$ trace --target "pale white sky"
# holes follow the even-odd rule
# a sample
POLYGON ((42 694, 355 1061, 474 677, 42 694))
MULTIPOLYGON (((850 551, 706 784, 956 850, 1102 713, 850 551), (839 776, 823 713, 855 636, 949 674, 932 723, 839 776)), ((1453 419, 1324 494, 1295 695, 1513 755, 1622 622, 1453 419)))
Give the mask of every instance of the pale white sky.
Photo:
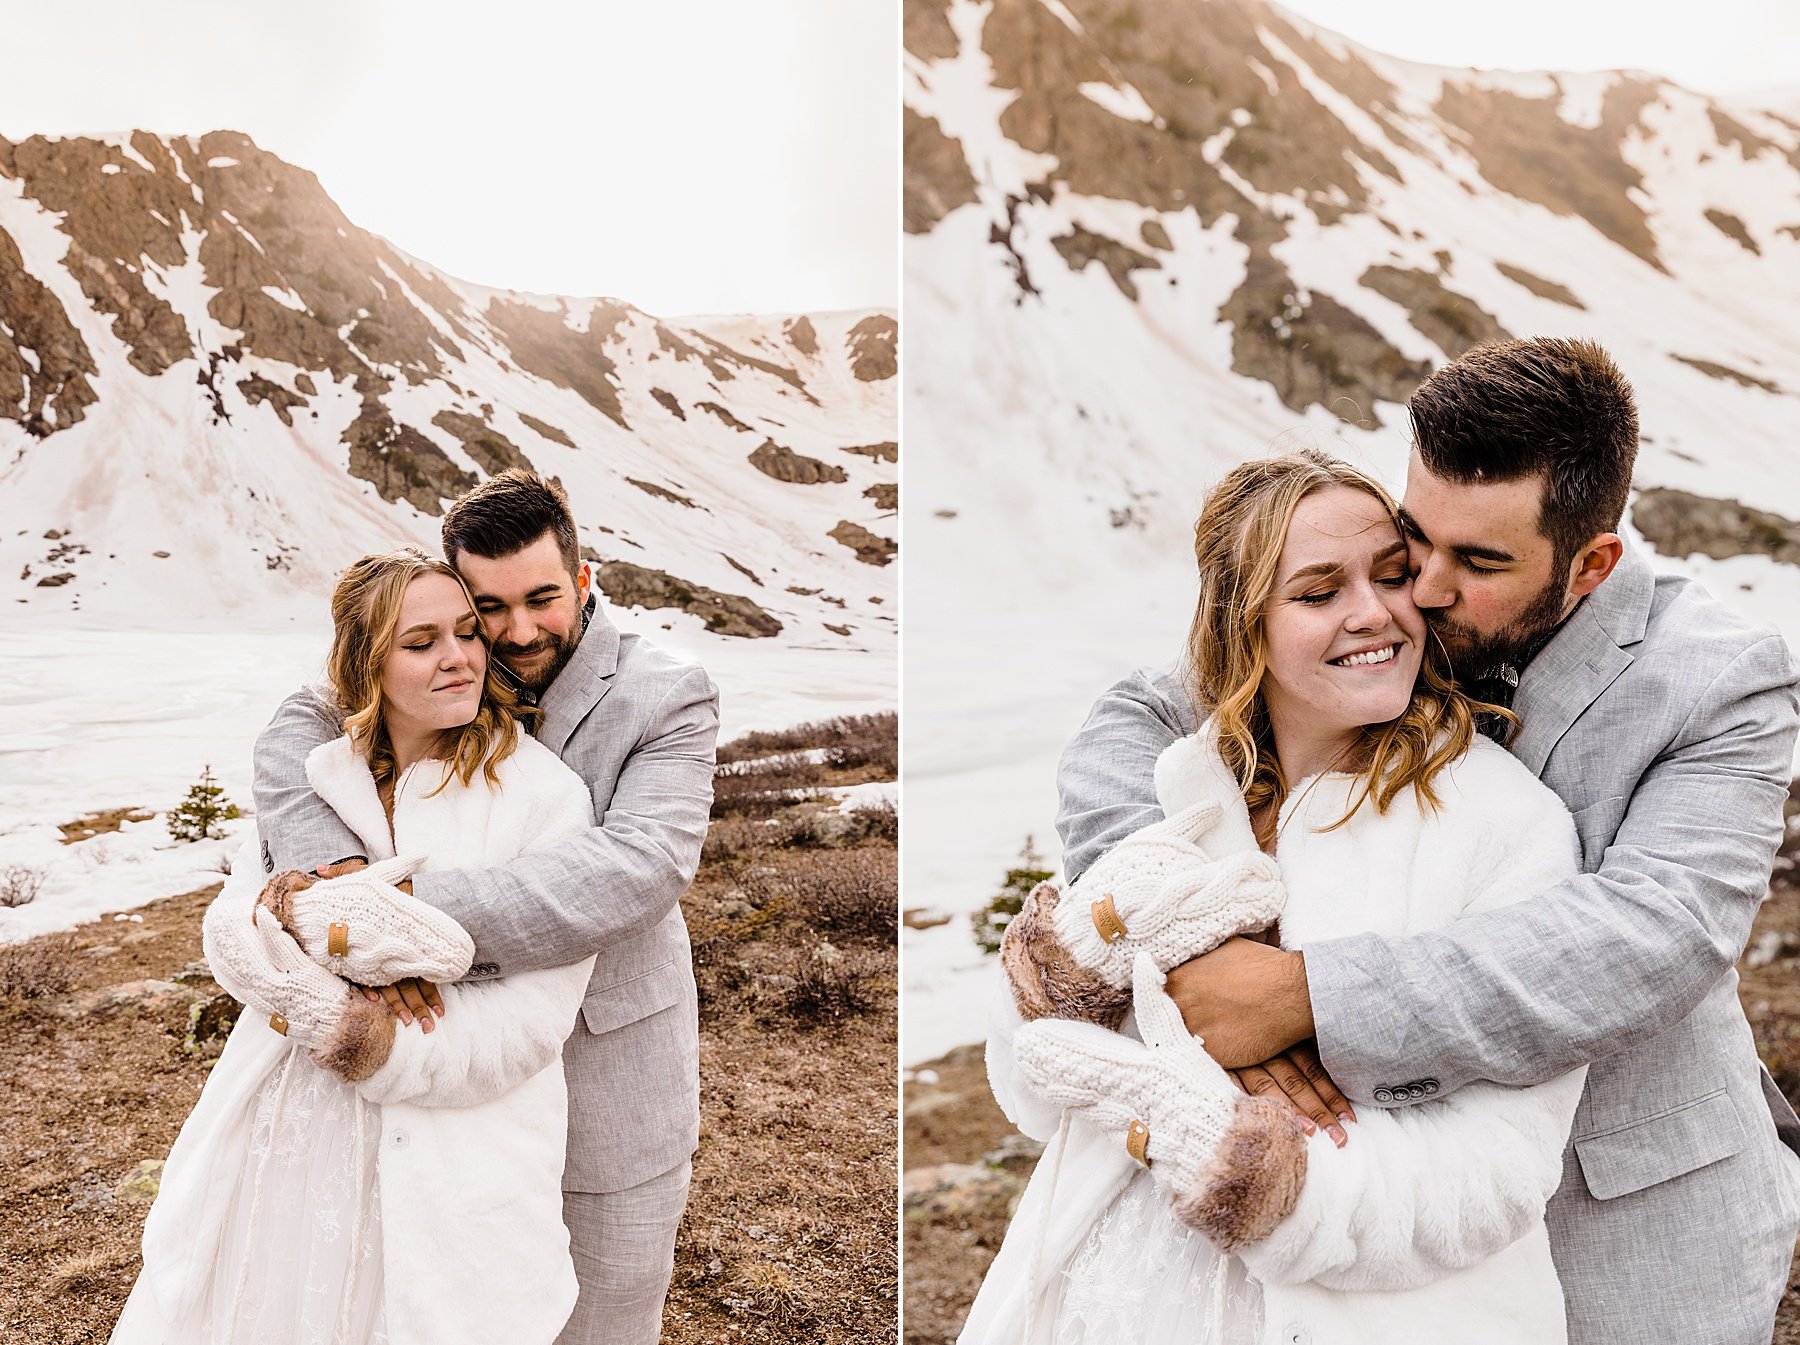
POLYGON ((1453 0, 1281 0, 1283 7, 1378 51, 1420 62, 1487 69, 1583 71, 1622 68, 1650 70, 1698 92, 1724 95, 1800 85, 1800 4, 1793 0, 1709 0, 1704 5, 1599 3, 1595 0, 1509 0, 1505 5, 1457 3, 1453 0))
POLYGON ((899 224, 899 0, 195 0, 0 0, 7 64, 0 86, 0 133, 12 139, 138 127, 181 134, 230 127, 316 175, 353 221, 439 268, 481 285, 622 298, 661 316, 896 306, 899 224))

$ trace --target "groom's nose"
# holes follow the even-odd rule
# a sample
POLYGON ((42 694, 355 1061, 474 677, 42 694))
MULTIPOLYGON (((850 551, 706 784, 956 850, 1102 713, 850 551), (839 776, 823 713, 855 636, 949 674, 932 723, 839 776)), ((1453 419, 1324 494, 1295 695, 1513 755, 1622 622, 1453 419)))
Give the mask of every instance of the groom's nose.
POLYGON ((1412 587, 1412 599, 1422 609, 1437 609, 1451 606, 1458 594, 1453 582, 1452 559, 1434 548, 1415 542, 1409 549, 1409 558, 1416 571, 1412 587))

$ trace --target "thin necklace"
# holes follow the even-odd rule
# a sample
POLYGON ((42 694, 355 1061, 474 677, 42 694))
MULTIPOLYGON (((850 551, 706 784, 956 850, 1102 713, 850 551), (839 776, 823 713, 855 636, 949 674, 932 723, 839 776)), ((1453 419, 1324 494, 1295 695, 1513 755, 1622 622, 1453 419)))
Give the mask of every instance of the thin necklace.
POLYGON ((1272 843, 1277 847, 1284 832, 1301 810, 1300 806, 1321 781, 1328 776, 1350 750, 1358 745, 1358 739, 1352 738, 1321 770, 1313 774, 1299 794, 1284 802, 1278 810, 1278 819, 1272 843), (1285 811, 1288 817, 1281 819, 1279 815, 1285 811))

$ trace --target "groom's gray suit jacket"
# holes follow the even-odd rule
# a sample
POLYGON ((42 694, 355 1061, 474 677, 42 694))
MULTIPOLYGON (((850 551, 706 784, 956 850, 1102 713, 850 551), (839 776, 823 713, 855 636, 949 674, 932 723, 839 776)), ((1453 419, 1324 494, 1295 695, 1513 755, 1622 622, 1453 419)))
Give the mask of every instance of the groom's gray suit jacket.
MULTIPOLYGON (((1766 1345, 1794 1247, 1800 1202, 1789 1149, 1800 1150, 1800 1124, 1761 1066, 1738 998, 1735 968, 1766 888, 1781 829, 1798 723, 1794 669, 1779 634, 1747 625, 1686 579, 1657 575, 1630 549, 1613 575, 1584 601, 1524 670, 1513 705, 1522 723, 1510 747, 1574 812, 1585 873, 1517 904, 1407 939, 1362 935, 1307 947, 1306 968, 1322 1057, 1333 1078, 1357 1104, 1402 1107, 1480 1079, 1523 1087, 1592 1062, 1549 1224, 1575 1345, 1766 1345)), ((1158 815, 1151 767, 1163 746, 1194 727, 1191 705, 1174 671, 1130 677, 1105 693, 1063 756, 1059 776, 1065 872, 1072 879, 1116 841, 1158 815)))
MULTIPOLYGON (((687 1160, 697 1145, 699 1124, 697 1002, 687 930, 677 902, 696 871, 711 809, 718 691, 706 673, 632 634, 621 634, 597 605, 574 655, 544 694, 538 736, 590 786, 597 826, 582 837, 495 869, 422 874, 414 878, 414 894, 458 919, 475 939, 474 978, 559 966, 598 954, 586 998, 563 1055, 571 1109, 564 1189, 602 1193, 632 1187, 687 1160)), ((336 706, 312 690, 289 696, 257 741, 254 777, 258 827, 270 871, 311 868, 361 850, 356 838, 307 785, 303 760, 311 748, 342 733, 336 706)))

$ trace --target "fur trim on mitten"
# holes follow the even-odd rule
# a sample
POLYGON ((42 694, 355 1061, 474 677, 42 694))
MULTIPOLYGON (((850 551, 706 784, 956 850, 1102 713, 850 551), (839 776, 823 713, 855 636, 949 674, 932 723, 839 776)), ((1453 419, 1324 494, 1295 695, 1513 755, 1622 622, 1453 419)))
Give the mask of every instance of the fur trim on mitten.
POLYGON ((1147 952, 1138 954, 1134 968, 1136 1015, 1143 1042, 1087 1024, 1046 1019, 1025 1025, 1014 1038, 1018 1068, 1037 1090, 1101 1131, 1113 1133, 1171 1197, 1174 1213, 1227 1254, 1266 1238, 1294 1208, 1306 1177, 1307 1145, 1284 1104, 1243 1095, 1185 1027, 1178 1008, 1163 990, 1163 975, 1147 952))
POLYGON ((266 884, 258 902, 276 917, 284 930, 322 967, 345 980, 364 985, 388 985, 411 976, 446 984, 465 976, 474 958, 473 938, 454 919, 392 885, 407 879, 423 860, 402 856, 332 879, 307 884, 303 874, 279 873, 266 884))
POLYGON ((1046 1017, 1074 1019, 1116 1029, 1130 1008, 1130 994, 1106 982, 1077 963, 1055 931, 1055 916, 1062 894, 1053 883, 1039 883, 1022 903, 1021 910, 1006 927, 1000 950, 1000 962, 1020 1014, 1027 1022, 1046 1017))
POLYGON ((265 907, 253 907, 250 920, 244 918, 243 908, 223 908, 217 902, 208 911, 204 926, 206 957, 220 983, 253 1012, 269 1015, 270 1026, 308 1050, 315 1062, 352 1082, 370 1077, 391 1054, 396 1027, 385 1003, 371 1003, 357 990, 315 964, 265 907))

